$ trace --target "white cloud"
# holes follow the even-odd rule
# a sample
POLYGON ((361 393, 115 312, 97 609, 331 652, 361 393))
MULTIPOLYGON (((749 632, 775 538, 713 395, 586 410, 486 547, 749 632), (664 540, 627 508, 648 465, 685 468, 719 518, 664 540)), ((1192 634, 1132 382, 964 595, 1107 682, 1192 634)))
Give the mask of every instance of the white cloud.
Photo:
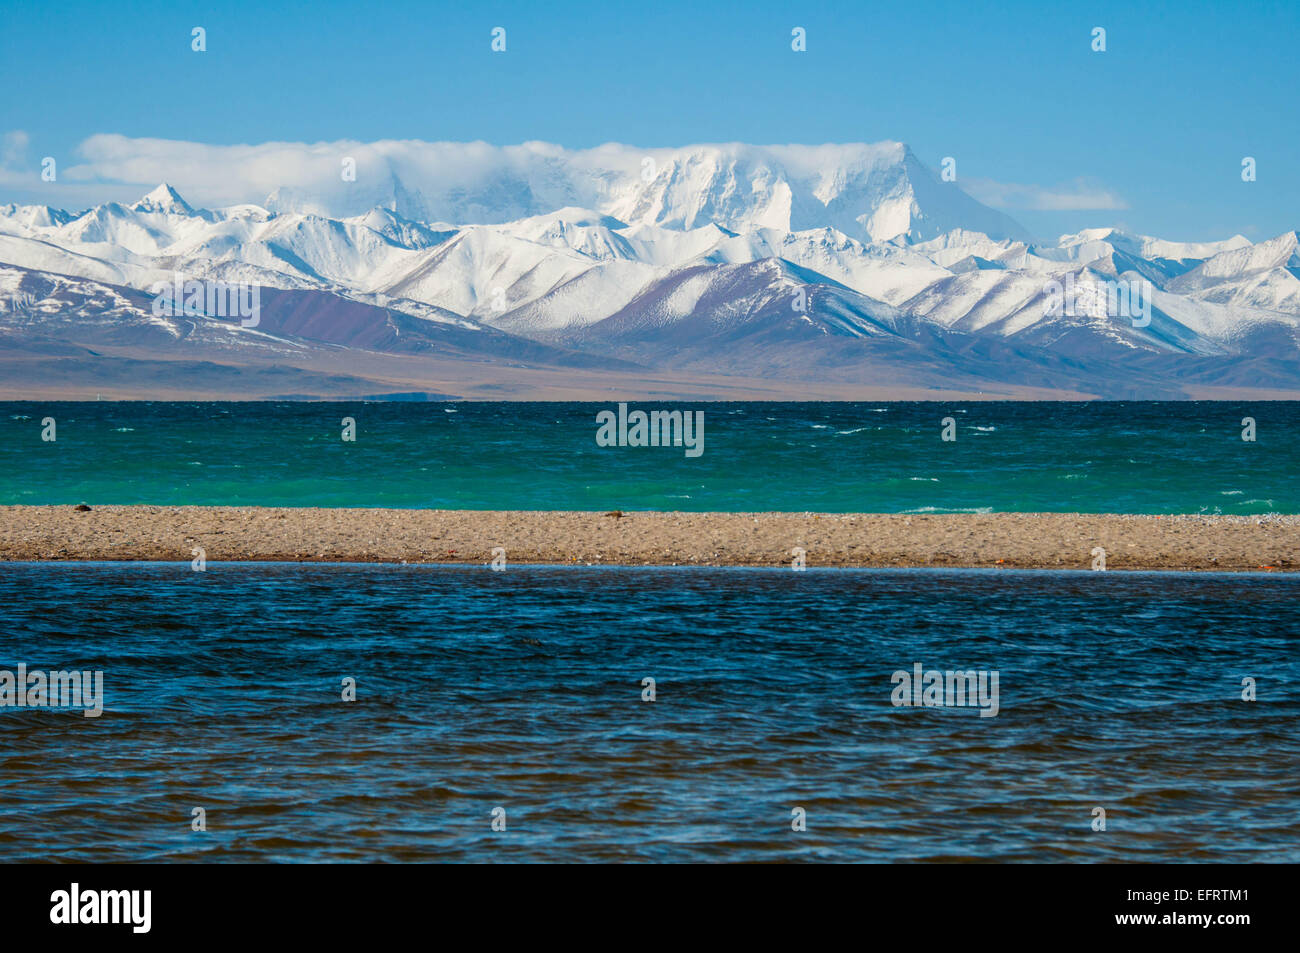
POLYGON ((1047 211, 1119 210, 1129 208, 1126 201, 1115 192, 1081 178, 1061 185, 1049 187, 1029 184, 1006 184, 987 179, 966 179, 962 183, 963 188, 973 197, 987 205, 1001 209, 1047 211))
MULTIPOLYGON (((352 140, 314 143, 271 142, 254 145, 215 145, 159 139, 140 139, 102 133, 86 139, 77 150, 83 161, 67 170, 67 179, 77 182, 130 182, 146 190, 165 180, 198 205, 213 207, 242 203, 262 203, 278 191, 281 205, 324 214, 356 214, 393 201, 395 190, 433 181, 467 189, 503 171, 518 173, 520 194, 500 194, 501 212, 506 213, 527 188, 534 194, 554 193, 555 208, 574 203, 560 176, 550 182, 536 171, 550 160, 572 159, 576 154, 545 142, 499 147, 482 142, 462 143, 387 140, 365 143, 352 140), (355 181, 345 181, 341 174, 344 158, 355 161, 355 181)), ((628 174, 636 172, 640 151, 626 161, 628 174)))
POLYGON ((30 142, 30 135, 22 130, 12 130, 4 133, 0 138, 0 166, 8 167, 17 165, 23 161, 30 142))
MULTIPOLYGON (((39 165, 28 155, 29 137, 17 130, 0 139, 0 186, 64 208, 86 207, 109 199, 130 202, 166 181, 195 206, 214 208, 246 203, 337 217, 362 214, 376 206, 395 207, 404 214, 427 221, 504 222, 563 207, 614 209, 624 192, 628 213, 641 214, 639 188, 643 160, 652 156, 660 166, 682 156, 679 149, 644 149, 615 143, 576 151, 540 141, 500 147, 483 142, 462 143, 409 140, 294 142, 222 145, 101 133, 85 139, 66 162, 60 158, 58 184, 40 182, 39 165), (355 163, 355 181, 341 176, 345 158, 355 163)), ((818 197, 835 182, 824 181, 826 168, 891 166, 905 148, 896 143, 807 146, 716 146, 723 151, 748 150, 752 161, 773 161, 796 177, 818 197)), ((960 184, 971 196, 995 208, 1057 211, 1125 209, 1128 205, 1113 192, 1080 179, 1059 187, 1004 184, 985 179, 966 179, 960 184)), ((851 222, 836 227, 855 228, 851 222)))
MULTIPOLYGON (((23 155, 29 142, 26 134, 18 130, 0 136, 0 186, 42 202, 70 208, 112 200, 130 202, 166 181, 196 206, 215 207, 252 203, 330 215, 360 214, 376 206, 390 206, 407 190, 434 181, 453 193, 469 191, 492 179, 517 184, 516 190, 490 196, 497 207, 486 211, 503 221, 527 213, 522 204, 529 195, 554 201, 554 208, 574 204, 573 183, 545 175, 548 161, 600 156, 605 147, 576 154, 543 142, 501 147, 482 143, 437 143, 409 140, 385 140, 369 143, 348 140, 316 143, 274 142, 228 146, 100 133, 84 140, 67 160, 59 157, 57 183, 42 182, 39 164, 23 155), (355 162, 355 180, 346 182, 342 174, 344 158, 355 162), (278 193, 278 201, 268 204, 268 197, 278 193)), ((614 146, 605 168, 617 168, 628 177, 636 176, 644 151, 614 146)))
MULTIPOLYGON (((775 192, 764 201, 703 208, 691 203, 691 190, 708 180, 714 160, 735 160, 766 184, 789 174, 789 186, 821 202, 841 188, 863 188, 877 169, 887 173, 905 157, 900 143, 757 146, 731 143, 648 149, 613 143, 576 151, 540 141, 500 147, 483 142, 436 142, 396 140, 220 145, 99 133, 77 146, 75 164, 60 164, 59 189, 41 191, 39 201, 66 206, 73 191, 100 184, 104 194, 128 202, 166 181, 193 205, 212 208, 252 202, 275 210, 343 217, 363 214, 379 205, 427 222, 501 223, 572 206, 637 218, 658 213, 646 204, 644 170, 677 166, 668 224, 690 227, 708 219, 726 227, 785 226, 804 205, 775 192), (340 174, 355 167, 354 179, 340 174), (128 185, 133 197, 120 198, 128 185)), ((863 225, 847 211, 836 220, 816 222, 857 234, 863 225)))

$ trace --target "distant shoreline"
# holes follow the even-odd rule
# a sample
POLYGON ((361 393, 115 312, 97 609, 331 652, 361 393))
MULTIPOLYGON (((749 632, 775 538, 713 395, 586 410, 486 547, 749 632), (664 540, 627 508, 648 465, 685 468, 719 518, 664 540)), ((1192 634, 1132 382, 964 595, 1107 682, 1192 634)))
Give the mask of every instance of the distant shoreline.
POLYGON ((0 506, 0 561, 136 560, 191 561, 199 548, 207 562, 246 561, 488 564, 499 546, 507 563, 640 565, 791 566, 801 548, 808 567, 953 567, 1091 569, 1104 549, 1106 570, 1300 571, 1300 515, 1144 515, 1045 513, 938 514, 865 514, 498 511, 201 506, 92 506, 88 512, 65 506, 0 506))

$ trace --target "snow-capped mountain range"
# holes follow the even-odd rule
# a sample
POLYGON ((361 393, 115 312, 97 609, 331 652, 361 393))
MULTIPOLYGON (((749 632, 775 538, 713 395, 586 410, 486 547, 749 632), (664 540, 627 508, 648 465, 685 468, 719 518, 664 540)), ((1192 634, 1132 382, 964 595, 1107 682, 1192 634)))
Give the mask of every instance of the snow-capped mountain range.
POLYGON ((578 153, 532 144, 507 163, 449 162, 457 172, 405 185, 391 169, 370 184, 344 183, 308 197, 286 185, 258 205, 197 209, 165 184, 129 206, 111 203, 76 213, 42 206, 0 206, 0 367, 13 395, 59 360, 71 387, 81 374, 103 386, 115 365, 142 382, 170 360, 212 368, 295 368, 310 392, 332 391, 315 376, 349 369, 331 390, 379 391, 434 380, 457 391, 453 362, 480 377, 501 366, 644 380, 671 371, 675 380, 740 378, 781 382, 785 395, 821 393, 820 386, 932 390, 1151 397, 1300 392, 1300 235, 1293 231, 1255 244, 1240 236, 1212 243, 1177 243, 1101 228, 1036 243, 1015 222, 934 175, 901 143, 847 146, 704 146, 648 151, 613 145, 578 153), (214 314, 157 315, 151 290, 181 274, 187 280, 247 284, 263 290, 263 320, 254 328, 214 314), (1145 321, 1114 310, 1115 286, 1141 287, 1145 321), (1052 287, 1070 288, 1069 307, 1048 306, 1052 287), (439 360, 438 374, 421 369, 420 361, 439 360))

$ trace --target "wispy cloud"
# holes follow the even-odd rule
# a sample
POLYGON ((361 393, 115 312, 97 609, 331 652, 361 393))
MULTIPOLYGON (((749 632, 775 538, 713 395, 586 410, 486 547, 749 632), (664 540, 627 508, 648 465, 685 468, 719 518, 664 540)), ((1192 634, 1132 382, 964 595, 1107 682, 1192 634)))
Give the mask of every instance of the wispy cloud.
POLYGON ((1114 191, 1082 178, 1057 186, 1003 183, 988 179, 965 178, 962 183, 964 190, 983 203, 999 209, 1045 211, 1120 210, 1129 208, 1126 201, 1114 191))
POLYGON ((18 165, 24 160, 30 141, 28 133, 22 130, 11 130, 0 135, 0 166, 9 167, 18 165))
MULTIPOLYGON (((162 181, 174 185, 191 203, 208 208, 250 203, 330 215, 358 215, 378 205, 390 205, 402 195, 424 192, 428 199, 427 214, 437 217, 453 206, 452 198, 482 193, 483 208, 471 207, 472 221, 505 221, 535 213, 533 204, 554 208, 576 205, 594 208, 608 189, 639 180, 647 155, 667 163, 678 150, 636 148, 612 143, 578 152, 540 141, 500 147, 483 142, 461 143, 402 140, 217 144, 97 133, 84 140, 66 161, 59 156, 57 184, 43 183, 25 131, 0 133, 0 185, 70 209, 110 199, 130 202, 162 181), (350 178, 341 174, 345 160, 353 168, 350 178), (577 174, 561 173, 562 165, 577 174)), ((960 185, 977 200, 998 209, 1050 211, 1115 210, 1129 207, 1115 192, 1083 179, 1052 187, 967 178, 960 185)), ((894 142, 869 146, 765 146, 788 170, 812 181, 821 169, 858 150, 878 150, 883 157, 902 147, 894 142)))
MULTIPOLYGON (((396 193, 433 183, 442 190, 470 189, 494 176, 517 187, 496 197, 507 220, 525 193, 542 194, 556 208, 577 203, 572 184, 538 172, 549 164, 571 162, 589 169, 593 188, 600 170, 615 169, 631 182, 637 178, 643 156, 667 154, 669 150, 640 150, 614 144, 575 152, 542 141, 500 147, 483 142, 431 142, 416 140, 340 141, 311 143, 283 142, 225 145, 97 133, 80 143, 71 162, 60 162, 58 195, 82 194, 98 186, 102 194, 135 194, 167 181, 188 199, 206 208, 267 201, 275 193, 279 206, 324 214, 355 214, 393 201, 396 193)), ((30 161, 0 170, 0 184, 27 188, 40 187, 39 170, 30 161)))

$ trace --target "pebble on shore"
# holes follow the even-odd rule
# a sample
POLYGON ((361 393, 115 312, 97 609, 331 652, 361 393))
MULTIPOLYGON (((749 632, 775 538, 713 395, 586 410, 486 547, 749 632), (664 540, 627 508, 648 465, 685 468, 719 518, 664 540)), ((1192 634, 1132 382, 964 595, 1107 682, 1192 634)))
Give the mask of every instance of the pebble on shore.
POLYGON ((81 506, 0 506, 0 560, 190 560, 193 547, 204 548, 208 562, 236 560, 421 563, 488 563, 496 546, 504 548, 510 563, 673 565, 791 566, 793 548, 804 549, 807 566, 1051 568, 1091 569, 1094 547, 1105 549, 1107 569, 1231 570, 1300 570, 1300 515, 969 514, 879 514, 471 511, 332 508, 81 506))

